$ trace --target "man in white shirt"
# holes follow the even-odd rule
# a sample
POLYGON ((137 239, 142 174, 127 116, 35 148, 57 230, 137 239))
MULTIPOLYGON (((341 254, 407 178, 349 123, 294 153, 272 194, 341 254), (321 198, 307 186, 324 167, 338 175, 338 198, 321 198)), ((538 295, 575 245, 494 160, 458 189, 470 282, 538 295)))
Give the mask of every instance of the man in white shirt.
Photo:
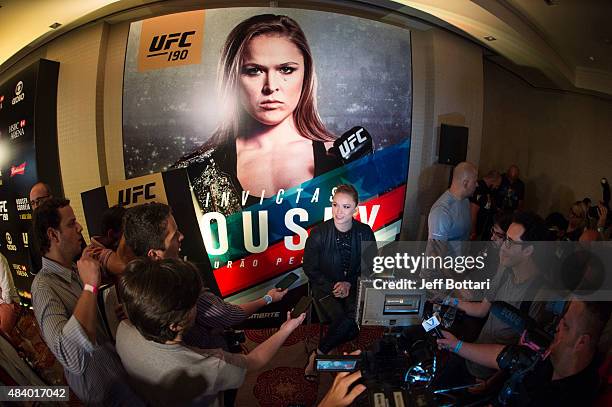
POLYGON ((223 406, 225 390, 238 389, 243 383, 247 370, 259 370, 271 360, 288 337, 304 320, 305 314, 293 319, 289 318, 272 336, 245 355, 229 353, 220 349, 204 349, 185 346, 183 341, 184 333, 196 323, 197 303, 202 287, 199 272, 195 266, 182 260, 169 258, 156 261, 150 258, 139 258, 129 263, 119 283, 119 292, 129 319, 121 322, 117 332, 117 351, 130 377, 130 384, 152 406, 185 405, 223 406))
POLYGON ((0 330, 9 336, 15 326, 20 309, 19 298, 13 280, 9 265, 7 260, 0 252, 0 330))

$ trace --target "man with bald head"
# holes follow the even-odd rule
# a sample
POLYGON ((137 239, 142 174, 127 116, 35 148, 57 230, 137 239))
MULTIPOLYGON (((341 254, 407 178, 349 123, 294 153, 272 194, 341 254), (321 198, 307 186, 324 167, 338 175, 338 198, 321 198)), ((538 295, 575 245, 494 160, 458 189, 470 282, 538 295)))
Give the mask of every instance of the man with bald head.
POLYGON ((520 173, 518 166, 514 165, 511 165, 506 173, 502 175, 502 181, 498 191, 498 207, 504 211, 513 211, 522 209, 523 205, 525 190, 525 186, 523 182, 519 177, 520 173))
MULTIPOLYGON (((43 182, 38 182, 32 186, 29 195, 29 201, 32 212, 40 206, 47 200, 53 198, 49 185, 43 182)), ((30 252, 30 258, 33 272, 36 273, 41 269, 42 265, 41 255, 37 252, 40 251, 36 247, 36 241, 33 237, 33 232, 30 227, 28 233, 31 238, 30 241, 33 241, 33 246, 30 252)))
POLYGON ((33 211, 38 207, 45 201, 53 197, 50 188, 47 184, 42 182, 38 182, 32 186, 29 196, 30 204, 32 211, 33 211))
MULTIPOLYGON (((443 258, 448 255, 455 256, 462 255, 465 248, 463 242, 468 241, 470 237, 471 227, 471 213, 469 197, 473 194, 477 186, 477 168, 469 162, 461 162, 454 169, 450 188, 441 195, 431 208, 428 219, 428 243, 426 249, 426 256, 436 256, 443 258)), ((425 279, 432 280, 443 278, 453 278, 457 275, 448 268, 429 268, 423 267, 420 271, 420 276, 425 279)), ((433 298, 442 299, 448 294, 450 290, 435 290, 428 292, 433 298)), ((455 294, 463 299, 468 294, 455 294)))
MULTIPOLYGON (((515 392, 505 392, 504 398, 511 401, 508 405, 535 406, 591 406, 598 396, 600 381, 598 372, 599 358, 597 352, 597 346, 603 330, 610 317, 610 303, 585 301, 576 297, 568 302, 568 306, 556 329, 552 343, 549 348, 550 357, 540 358, 528 369, 524 369, 523 376, 514 386, 515 392)), ((478 343, 460 343, 452 333, 442 331, 444 338, 438 339, 438 347, 454 352, 453 358, 457 356, 489 368, 493 371, 503 368, 508 369, 508 353, 517 355, 512 362, 519 360, 518 354, 524 362, 532 352, 524 345, 508 344, 500 342, 478 343)), ((468 383, 468 375, 456 372, 455 376, 463 383, 468 383)), ((519 371, 509 380, 518 379, 519 371)), ((449 373, 447 364, 443 374, 449 373)), ((610 405, 603 402, 596 405, 610 405)))
POLYGON ((442 241, 465 241, 469 240, 471 225, 471 220, 470 203, 468 199, 474 192, 477 186, 477 168, 472 164, 468 162, 463 162, 454 167, 452 181, 450 188, 441 195, 431 208, 428 219, 429 234, 428 239, 442 241))

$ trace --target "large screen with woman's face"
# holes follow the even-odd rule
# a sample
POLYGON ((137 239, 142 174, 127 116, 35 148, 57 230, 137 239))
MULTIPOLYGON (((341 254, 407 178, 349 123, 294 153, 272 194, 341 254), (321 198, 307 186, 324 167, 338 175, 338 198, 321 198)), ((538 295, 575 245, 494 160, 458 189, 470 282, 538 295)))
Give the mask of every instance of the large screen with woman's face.
POLYGON ((410 31, 376 21, 329 12, 276 8, 226 8, 173 14, 133 23, 130 28, 124 74, 123 115, 124 170, 128 178, 175 168, 187 168, 200 229, 222 296, 247 295, 261 292, 291 270, 300 270, 304 245, 310 228, 332 217, 331 200, 335 185, 349 183, 360 192, 356 218, 372 227, 379 242, 395 240, 400 230, 408 169, 412 102, 410 31))

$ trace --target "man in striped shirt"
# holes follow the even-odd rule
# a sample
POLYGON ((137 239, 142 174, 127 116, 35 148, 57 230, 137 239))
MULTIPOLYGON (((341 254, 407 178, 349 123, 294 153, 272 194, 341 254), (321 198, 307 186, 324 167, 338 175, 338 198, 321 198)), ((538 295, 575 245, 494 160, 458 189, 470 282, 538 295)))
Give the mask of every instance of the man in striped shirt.
POLYGON ((67 199, 51 198, 43 203, 34 213, 34 233, 42 255, 42 268, 33 281, 32 290, 34 312, 46 344, 64 368, 66 379, 71 388, 81 401, 89 405, 142 405, 127 386, 125 371, 101 323, 96 297, 97 289, 100 283, 100 265, 84 251, 75 268, 74 259, 80 254, 83 241, 81 225, 77 221, 67 199))
MULTIPOLYGON (((158 260, 169 258, 179 258, 180 247, 184 236, 178 229, 170 207, 161 203, 149 203, 130 208, 127 212, 124 219, 124 233, 125 243, 136 257, 148 257, 158 260)), ((255 312, 264 306, 281 300, 288 290, 270 289, 264 297, 256 300, 238 305, 227 303, 209 290, 203 291, 197 302, 197 314, 195 324, 184 337, 185 344, 205 349, 222 348, 227 350, 227 345, 223 336, 223 330, 240 324, 255 312)))

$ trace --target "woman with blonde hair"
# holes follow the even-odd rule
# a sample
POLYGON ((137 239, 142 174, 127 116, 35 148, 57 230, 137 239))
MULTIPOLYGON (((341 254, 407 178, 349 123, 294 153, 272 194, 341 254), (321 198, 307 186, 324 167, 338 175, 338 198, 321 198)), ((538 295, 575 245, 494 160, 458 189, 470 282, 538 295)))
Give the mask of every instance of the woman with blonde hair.
POLYGON ((359 335, 359 329, 355 321, 357 302, 358 282, 362 274, 369 275, 369 268, 376 251, 376 239, 371 227, 355 219, 359 201, 358 193, 354 186, 349 184, 342 184, 335 188, 332 203, 332 218, 314 227, 306 241, 303 260, 303 270, 308 277, 312 295, 321 318, 330 322, 329 329, 316 348, 310 355, 304 373, 307 380, 312 381, 317 380, 317 372, 315 368, 316 355, 328 354, 338 346, 353 339, 359 335))
POLYGON ((278 190, 291 188, 341 165, 338 159, 328 154, 325 144, 334 140, 334 136, 327 131, 318 114, 316 106, 316 77, 312 54, 306 38, 298 23, 286 16, 267 14, 252 17, 240 23, 230 32, 223 47, 218 69, 218 78, 222 118, 216 131, 202 147, 180 159, 174 167, 188 167, 195 194, 203 210, 230 214, 241 209, 243 202, 243 191, 247 192, 246 206, 258 202, 260 198, 274 196, 278 190))
POLYGON ((587 225, 587 209, 585 204, 581 201, 577 201, 570 207, 568 220, 569 222, 568 227, 565 235, 567 240, 574 241, 578 241, 583 232, 584 232, 587 225))

